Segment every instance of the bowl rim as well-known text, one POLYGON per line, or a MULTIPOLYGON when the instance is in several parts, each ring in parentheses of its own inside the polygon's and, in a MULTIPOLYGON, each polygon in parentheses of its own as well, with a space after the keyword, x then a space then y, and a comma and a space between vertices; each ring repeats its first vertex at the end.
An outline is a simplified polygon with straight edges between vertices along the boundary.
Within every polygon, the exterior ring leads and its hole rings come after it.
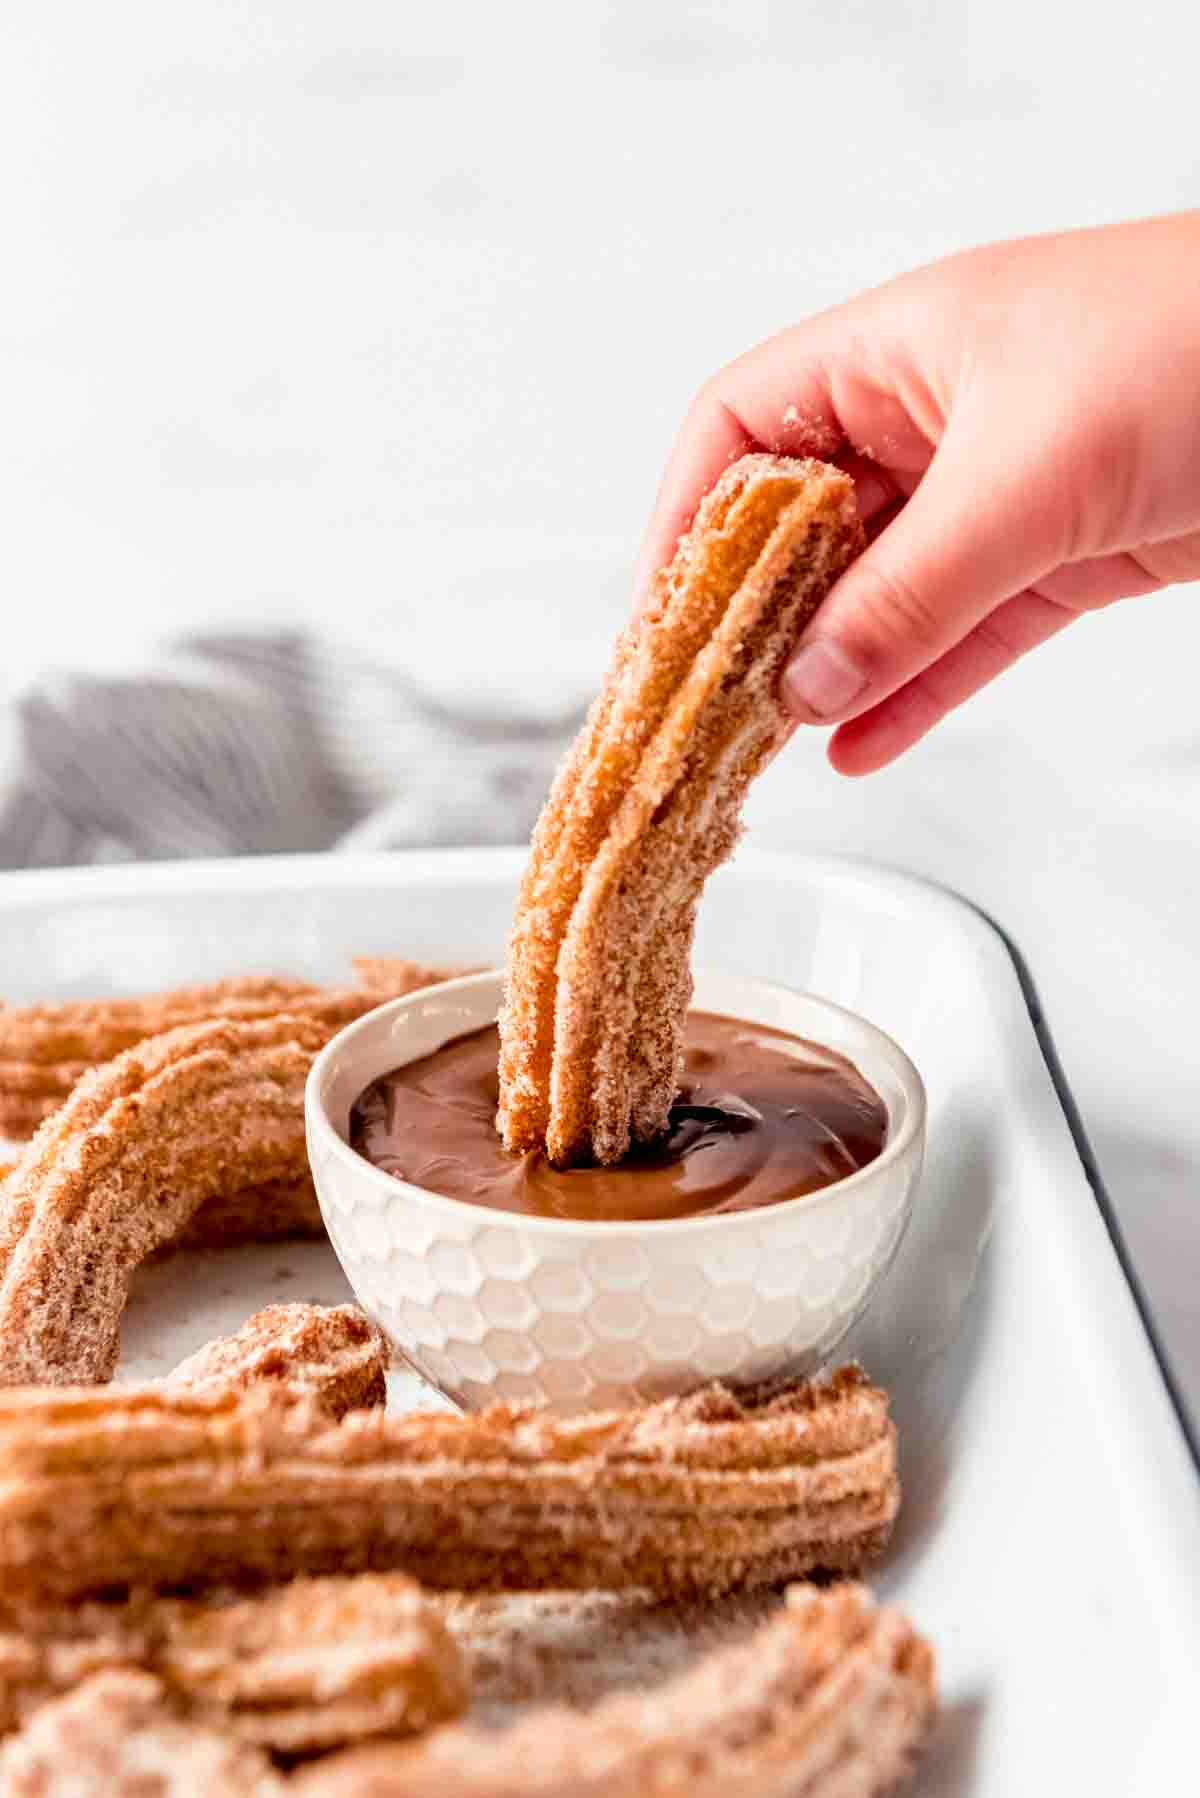
MULTIPOLYGON (((502 971, 491 967, 413 991, 372 1009, 339 1030, 316 1056, 306 1080, 304 1106, 310 1149, 315 1136, 328 1157, 340 1164, 349 1178, 369 1180, 383 1196, 453 1214, 466 1215, 490 1227, 598 1240, 648 1236, 656 1242, 680 1233, 690 1236, 763 1224, 765 1212, 774 1221, 825 1208, 877 1181, 922 1142, 929 1106, 924 1082, 915 1064, 896 1040, 861 1015, 819 995, 783 982, 712 968, 696 969, 697 984, 707 978, 735 981, 762 992, 803 1001, 847 1024, 890 1062, 903 1091, 905 1110, 899 1129, 872 1163, 818 1191, 746 1211, 671 1219, 607 1220, 590 1221, 513 1212, 482 1206, 421 1187, 385 1171, 358 1154, 336 1128, 324 1104, 323 1088, 331 1065, 359 1037, 435 994, 446 997, 503 981, 502 971)), ((381 1067, 364 1078, 364 1087, 389 1069, 381 1067)), ((837 1051, 854 1060, 852 1043, 837 1051)), ((326 1208, 316 1183, 323 1216, 326 1208)))

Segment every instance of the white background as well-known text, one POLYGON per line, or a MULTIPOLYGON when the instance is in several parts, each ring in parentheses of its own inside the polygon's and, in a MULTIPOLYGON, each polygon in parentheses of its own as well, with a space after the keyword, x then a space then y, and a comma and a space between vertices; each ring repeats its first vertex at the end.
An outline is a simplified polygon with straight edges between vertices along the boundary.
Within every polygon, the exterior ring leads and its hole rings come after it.
MULTIPOLYGON (((629 565, 665 452, 692 388, 719 363, 775 327, 907 266, 975 239, 1197 204, 1196 25, 1182 4, 1123 10, 1031 0, 842 0, 842 4, 405 4, 6 0, 0 22, 0 525, 7 678, 18 683, 47 660, 91 666, 150 636, 208 621, 304 620, 374 642, 380 655, 443 670, 445 679, 589 687, 626 601, 629 565)), ((1200 1405, 1200 1098, 1196 878, 1200 807, 1197 592, 1182 590, 1081 623, 890 772, 856 785, 834 778, 810 736, 769 775, 751 808, 755 839, 872 854, 945 880, 992 910, 1025 947, 1171 1349, 1200 1405)))

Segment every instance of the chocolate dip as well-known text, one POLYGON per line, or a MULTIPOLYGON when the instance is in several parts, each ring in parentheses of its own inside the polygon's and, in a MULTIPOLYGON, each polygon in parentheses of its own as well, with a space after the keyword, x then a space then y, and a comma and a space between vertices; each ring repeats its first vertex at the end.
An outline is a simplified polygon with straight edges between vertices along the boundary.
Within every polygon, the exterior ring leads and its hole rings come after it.
POLYGON ((498 1036, 494 1025, 456 1038, 432 1054, 378 1078, 358 1097, 351 1114, 351 1144, 364 1158, 406 1182, 473 1204, 511 1212, 588 1221, 667 1220, 755 1209, 821 1189, 867 1165, 880 1154, 887 1136, 884 1103, 851 1063, 832 1051, 781 1032, 710 1014, 692 1013, 686 1022, 684 1071, 666 1134, 653 1144, 637 1148, 617 1166, 556 1168, 539 1152, 516 1156, 505 1151, 496 1132, 498 1036))

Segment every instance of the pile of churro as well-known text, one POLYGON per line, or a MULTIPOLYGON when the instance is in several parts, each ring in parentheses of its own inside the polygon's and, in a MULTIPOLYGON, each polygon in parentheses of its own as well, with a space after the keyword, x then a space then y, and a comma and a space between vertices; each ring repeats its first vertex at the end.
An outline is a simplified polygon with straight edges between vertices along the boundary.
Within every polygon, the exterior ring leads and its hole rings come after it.
POLYGON ((884 1793, 902 1775, 927 1732, 934 1710, 932 1653, 903 1617, 849 1580, 824 1588, 790 1583, 810 1574, 859 1575, 883 1552, 900 1497, 886 1396, 855 1368, 757 1396, 710 1388, 634 1411, 555 1419, 528 1407, 500 1406, 476 1416, 390 1415, 380 1403, 387 1350, 355 1307, 271 1306, 152 1386, 11 1387, 0 1400, 0 1771, 3 1794, 396 1794, 553 1794, 748 1790, 772 1794, 884 1793), (645 1692, 616 1691, 583 1708, 553 1703, 552 1658, 537 1653, 538 1599, 524 1597, 525 1705, 501 1734, 472 1720, 472 1615, 462 1593, 560 1594, 564 1588, 640 1595, 644 1607, 681 1613, 761 1588, 763 1606, 739 1635, 645 1692))
MULTIPOLYGON (((282 977, 244 977, 138 998, 0 1009, 0 1133, 27 1143, 0 1182, 0 1798, 490 1798, 751 1793, 757 1798, 872 1798, 896 1787, 928 1734, 935 1708, 933 1654, 903 1615, 856 1583, 884 1553, 901 1499, 887 1395, 858 1368, 740 1393, 715 1385, 631 1410, 562 1417, 520 1404, 468 1416, 393 1413, 386 1406, 387 1344, 356 1306, 271 1305, 152 1384, 112 1385, 129 1285, 150 1256, 319 1230, 304 1144, 303 1088, 314 1057, 336 1030, 376 1005, 464 971, 373 956, 357 963, 355 985, 329 989, 282 977), (657 1630, 701 1649, 638 1679, 638 1643, 657 1630), (588 1641, 586 1697, 559 1679, 565 1617, 588 1641), (490 1706, 498 1663, 508 1682, 502 1727, 490 1706)), ((497 1127, 515 1152, 540 1144, 555 1161, 614 1161, 662 1128, 677 1076, 694 912, 706 875, 731 849, 745 788, 786 734, 773 686, 787 646, 862 540, 847 479, 824 465, 750 456, 721 480, 630 634, 539 824, 510 942, 497 1127)))

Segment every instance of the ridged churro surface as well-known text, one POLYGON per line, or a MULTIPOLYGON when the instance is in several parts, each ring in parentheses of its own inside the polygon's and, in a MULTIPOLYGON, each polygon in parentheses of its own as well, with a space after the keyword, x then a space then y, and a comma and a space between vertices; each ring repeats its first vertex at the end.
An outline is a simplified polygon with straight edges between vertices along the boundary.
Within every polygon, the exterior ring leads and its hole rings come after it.
POLYGON ((332 1031, 388 1000, 459 975, 465 968, 426 964, 398 957, 373 956, 354 960, 356 987, 325 987, 303 980, 274 976, 244 975, 145 995, 0 1008, 0 1136, 25 1139, 58 1108, 89 1069, 151 1038, 183 1026, 223 1018, 250 1022, 283 1014, 308 1016, 332 1031))
POLYGON ((310 1753, 375 1737, 409 1735, 460 1714, 467 1698, 461 1658, 434 1602, 403 1574, 361 1574, 291 1582, 245 1598, 225 1593, 194 1600, 138 1594, 124 1601, 0 1610, 0 1731, 18 1728, 44 1703, 106 1668, 136 1667, 162 1681, 178 1714, 280 1754, 310 1753))
POLYGON ((677 1082, 682 1026, 691 994, 690 957, 697 903, 707 875, 733 851, 745 791, 791 729, 775 692, 785 655, 833 583, 864 543, 850 479, 822 463, 755 454, 734 463, 705 500, 641 617, 620 640, 610 673, 556 782, 533 836, 508 948, 501 1037, 499 1130, 514 1153, 542 1146, 555 1163, 618 1161, 634 1140, 650 1141, 664 1129, 677 1082))
POLYGON ((759 1628, 744 1645, 711 1654, 655 1691, 610 1698, 589 1711, 537 1707, 499 1736, 467 1723, 439 1731, 412 1747, 366 1749, 338 1755, 299 1776, 296 1798, 578 1798, 635 1798, 641 1794, 715 1798, 742 1792, 757 1798, 880 1798, 904 1779, 935 1712, 933 1654, 900 1612, 876 1605, 862 1587, 844 1586, 826 1594, 797 1588, 783 1612, 759 1628))
POLYGON ((204 1203, 264 1182, 296 1182, 307 1174, 302 1095, 307 1074, 332 1026, 285 1015, 258 1020, 230 1020, 187 1026, 150 1039, 86 1075, 60 1111, 48 1119, 0 1187, 0 1384, 71 1384, 110 1378, 118 1358, 120 1319, 133 1269, 178 1236, 204 1203))
POLYGON ((259 1390, 209 1396, 160 1388, 0 1392, 0 1591, 25 1603, 126 1588, 167 1588, 368 1568, 403 1570, 433 1586, 471 1590, 639 1586, 670 1595, 707 1595, 777 1584, 815 1569, 856 1572, 883 1549, 899 1502, 894 1435, 884 1393, 852 1367, 824 1381, 797 1383, 764 1400, 738 1399, 719 1386, 642 1409, 559 1419, 531 1407, 499 1406, 471 1417, 354 1411, 334 1426, 316 1409, 259 1390))

